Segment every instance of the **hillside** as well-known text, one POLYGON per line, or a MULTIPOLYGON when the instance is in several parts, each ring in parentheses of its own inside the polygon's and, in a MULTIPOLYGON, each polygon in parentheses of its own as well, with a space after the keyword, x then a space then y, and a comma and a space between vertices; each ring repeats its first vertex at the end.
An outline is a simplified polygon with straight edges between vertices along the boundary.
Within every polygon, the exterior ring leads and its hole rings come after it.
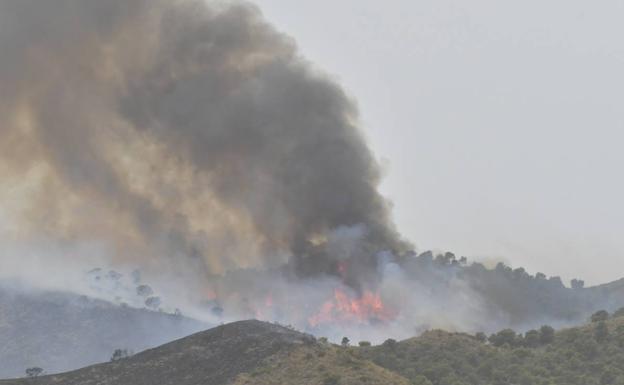
POLYGON ((1 385, 59 384, 70 385, 102 385, 106 384, 125 385, 211 385, 234 384, 240 385, 289 384, 329 385, 336 384, 354 385, 361 383, 384 385, 408 385, 409 381, 370 362, 357 358, 349 351, 316 341, 313 337, 284 327, 258 321, 239 321, 190 336, 119 361, 94 366, 68 373, 29 379, 0 381, 1 385))
POLYGON ((624 385, 624 317, 603 322, 598 322, 576 328, 564 329, 549 337, 537 331, 521 336, 509 330, 501 331, 487 343, 482 339, 467 334, 430 331, 419 337, 399 342, 390 340, 380 346, 357 349, 358 355, 409 379, 413 385, 494 385, 499 384, 542 385, 624 385))
MULTIPOLYGON (((584 281, 574 280, 567 286, 558 276, 548 277, 542 273, 530 274, 523 268, 512 268, 501 262, 491 269, 479 263, 468 263, 467 258, 456 258, 454 254, 448 253, 435 255, 431 252, 426 252, 402 259, 402 267, 411 280, 418 282, 421 289, 427 291, 435 304, 444 304, 438 318, 446 318, 453 314, 456 318, 447 322, 452 330, 493 332, 505 328, 513 328, 519 330, 527 330, 549 324, 560 328, 584 323, 592 313, 602 309, 614 311, 624 306, 624 280, 593 287, 584 287, 584 281), (464 302, 456 301, 459 290, 463 293, 464 302), (478 311, 462 311, 462 306, 470 309, 470 305, 478 311)), ((423 329, 439 327, 434 321, 423 329)))
POLYGON ((25 368, 36 366, 44 368, 48 374, 71 370, 109 360, 115 349, 126 349, 134 351, 142 351, 207 328, 209 325, 180 316, 142 309, 120 306, 104 301, 62 292, 23 291, 0 287, 0 378, 23 376, 25 368))
POLYGON ((624 318, 621 317, 555 332, 550 327, 520 335, 505 329, 489 338, 434 330, 404 341, 388 340, 378 347, 362 343, 356 347, 337 346, 285 327, 258 321, 240 321, 195 334, 122 360, 93 366, 67 373, 35 378, 0 381, 0 385, 96 385, 146 385, 150 384, 179 385, 352 385, 360 384, 401 385, 624 385, 624 318))

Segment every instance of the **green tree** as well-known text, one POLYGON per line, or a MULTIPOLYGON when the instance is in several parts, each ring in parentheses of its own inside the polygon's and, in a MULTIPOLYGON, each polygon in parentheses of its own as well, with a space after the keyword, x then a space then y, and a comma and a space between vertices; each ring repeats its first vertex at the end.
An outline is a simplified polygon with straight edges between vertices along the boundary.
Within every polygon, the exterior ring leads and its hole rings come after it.
POLYGON ((499 347, 507 344, 510 346, 516 346, 518 341, 517 337, 516 332, 511 329, 504 329, 495 334, 491 335, 489 338, 489 342, 493 345, 499 347))
POLYGON ((536 330, 530 330, 525 333, 524 342, 525 346, 532 348, 538 347, 539 346, 541 341, 540 337, 540 333, 536 330))
POLYGON ((551 326, 545 325, 540 328, 540 342, 545 345, 554 342, 555 336, 555 331, 551 326))

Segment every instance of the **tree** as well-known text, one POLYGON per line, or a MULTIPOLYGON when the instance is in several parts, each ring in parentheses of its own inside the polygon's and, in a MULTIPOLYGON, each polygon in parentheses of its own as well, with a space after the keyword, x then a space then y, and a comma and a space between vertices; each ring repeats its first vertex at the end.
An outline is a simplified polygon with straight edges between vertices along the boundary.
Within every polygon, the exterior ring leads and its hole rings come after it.
POLYGON ((545 325, 540 328, 540 342, 545 345, 554 342, 555 336, 555 331, 551 326, 545 325))
POLYGON ((155 310, 158 309, 161 303, 161 301, 159 297, 150 297, 145 300, 145 304, 147 307, 155 310))
POLYGON ((517 337, 516 332, 511 329, 504 329, 495 334, 492 334, 489 338, 489 342, 493 345, 498 347, 502 346, 506 344, 510 346, 517 346, 517 337))
POLYGON ((360 347, 369 347, 371 346, 371 342, 367 341, 360 341, 359 344, 360 347))
POLYGON ((30 378, 34 378, 37 377, 43 373, 43 369, 39 367, 30 367, 32 368, 28 368, 25 370, 25 374, 30 378))
POLYGON ((576 279, 572 279, 571 281, 571 285, 572 289, 577 290, 583 289, 585 284, 586 283, 582 280, 576 279))
POLYGON ((136 291, 137 295, 144 297, 147 297, 151 296, 154 292, 152 288, 148 285, 139 285, 138 287, 137 285, 136 291))
POLYGON ((609 313, 605 310, 601 310, 599 311, 598 311, 591 316, 591 322, 602 322, 608 320, 609 317, 609 313))
POLYGON ((116 349, 111 357, 110 361, 113 362, 119 361, 123 359, 125 359, 131 356, 132 354, 126 349, 116 349))
POLYGON ((391 349, 393 349, 396 347, 397 343, 397 341, 391 338, 383 342, 382 346, 387 347, 391 349))
POLYGON ((524 342, 525 346, 532 348, 538 347, 540 344, 540 334, 541 333, 536 330, 530 330, 525 333, 524 342))
POLYGON ((350 342, 349 338, 347 338, 346 336, 342 338, 341 345, 344 347, 348 346, 350 342))

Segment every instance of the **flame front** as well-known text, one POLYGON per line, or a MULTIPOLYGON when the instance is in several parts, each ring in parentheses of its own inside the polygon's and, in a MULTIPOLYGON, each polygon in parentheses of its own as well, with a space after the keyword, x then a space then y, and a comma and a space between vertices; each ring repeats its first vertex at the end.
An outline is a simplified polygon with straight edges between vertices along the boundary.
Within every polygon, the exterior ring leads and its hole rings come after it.
POLYGON ((366 323, 382 321, 383 322, 389 321, 394 318, 395 312, 386 307, 383 302, 380 295, 367 290, 358 298, 352 298, 344 291, 340 289, 334 289, 334 297, 323 304, 319 312, 308 319, 309 326, 315 327, 323 324, 339 322, 344 323, 366 323))

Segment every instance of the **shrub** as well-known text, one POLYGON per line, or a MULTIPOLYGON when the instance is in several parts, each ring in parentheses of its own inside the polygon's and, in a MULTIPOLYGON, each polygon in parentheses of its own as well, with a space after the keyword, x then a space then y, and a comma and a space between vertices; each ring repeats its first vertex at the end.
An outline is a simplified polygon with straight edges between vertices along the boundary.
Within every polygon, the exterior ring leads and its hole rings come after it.
POLYGON ((598 311, 591 316, 591 322, 602 322, 608 320, 609 317, 609 313, 605 310, 601 310, 599 311, 598 311))

